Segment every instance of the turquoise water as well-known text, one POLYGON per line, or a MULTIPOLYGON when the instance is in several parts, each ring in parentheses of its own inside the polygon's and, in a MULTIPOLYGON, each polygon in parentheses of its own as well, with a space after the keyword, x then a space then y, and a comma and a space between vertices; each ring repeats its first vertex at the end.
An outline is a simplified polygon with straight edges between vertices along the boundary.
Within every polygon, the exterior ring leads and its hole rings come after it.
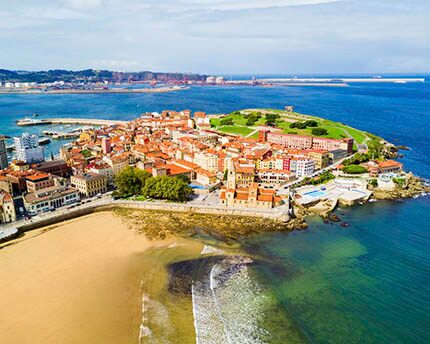
POLYGON ((364 206, 338 210, 342 218, 352 225, 345 229, 337 225, 326 225, 315 219, 308 231, 293 233, 289 235, 277 234, 260 236, 247 241, 245 245, 249 245, 249 250, 258 252, 269 261, 277 262, 277 270, 264 266, 260 269, 265 280, 270 280, 282 308, 294 322, 294 327, 306 338, 305 342, 322 343, 428 343, 429 339, 430 275, 429 232, 423 225, 430 223, 430 201, 427 197, 403 202, 377 202, 364 206))
MULTIPOLYGON (((275 300, 266 315, 266 327, 275 329, 270 343, 300 342, 319 343, 428 343, 430 323, 430 200, 427 196, 416 199, 390 202, 378 202, 346 209, 338 209, 338 215, 351 226, 344 228, 334 224, 323 224, 319 219, 311 220, 308 231, 289 233, 267 234, 244 240, 244 247, 264 258, 257 270, 261 286, 268 289, 275 300), (289 327, 283 331, 279 318, 286 319, 289 327)), ((17 135, 23 130, 15 125, 15 120, 36 112, 42 117, 65 117, 72 116, 123 119, 130 119, 145 111, 178 110, 187 108, 215 113, 226 112, 241 108, 258 107, 282 108, 288 104, 296 105, 296 111, 327 117, 377 134, 396 144, 403 144, 410 147, 402 161, 406 168, 425 178, 430 178, 430 143, 428 139, 430 128, 430 83, 421 84, 356 84, 350 87, 294 87, 272 88, 244 87, 193 87, 189 90, 159 94, 136 94, 50 95, 0 95, 0 134, 17 135)), ((55 142, 47 149, 56 152, 61 143, 55 142)), ((28 130, 35 133, 43 127, 33 127, 28 130)))
POLYGON ((319 197, 325 195, 325 192, 323 191, 317 190, 313 190, 315 191, 311 191, 304 194, 305 195, 313 197, 319 197))

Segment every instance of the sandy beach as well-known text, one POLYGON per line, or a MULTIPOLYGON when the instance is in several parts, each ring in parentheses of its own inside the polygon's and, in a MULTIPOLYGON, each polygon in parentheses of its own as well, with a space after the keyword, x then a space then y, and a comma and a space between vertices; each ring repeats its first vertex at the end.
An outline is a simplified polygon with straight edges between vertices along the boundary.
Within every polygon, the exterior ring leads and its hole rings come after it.
POLYGON ((113 215, 110 211, 90 215, 67 222, 49 230, 43 229, 27 233, 25 237, 16 240, 0 249, 0 343, 137 343, 141 321, 142 281, 147 280, 144 274, 152 269, 147 263, 153 260, 145 256, 145 252, 152 252, 160 248, 167 248, 180 239, 157 241, 150 241, 127 226, 120 217, 113 215))

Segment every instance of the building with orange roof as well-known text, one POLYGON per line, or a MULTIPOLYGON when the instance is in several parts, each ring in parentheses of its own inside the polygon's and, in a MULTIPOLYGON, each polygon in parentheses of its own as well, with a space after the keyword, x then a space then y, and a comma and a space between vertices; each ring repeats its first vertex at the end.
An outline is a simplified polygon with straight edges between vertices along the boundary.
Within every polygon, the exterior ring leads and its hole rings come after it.
POLYGON ((204 186, 209 186, 217 183, 217 180, 216 173, 200 168, 199 168, 195 170, 196 174, 196 182, 204 186))
POLYGON ((401 171, 403 166, 402 164, 396 161, 392 160, 387 160, 383 161, 378 161, 376 162, 378 166, 380 174, 381 173, 397 173, 401 171))
POLYGON ((38 190, 46 188, 54 185, 54 180, 51 176, 50 174, 42 172, 38 173, 36 173, 26 177, 26 183, 27 191, 30 192, 34 192, 38 190))
POLYGON ((280 198, 271 190, 269 191, 259 187, 257 183, 252 183, 247 187, 238 187, 236 180, 237 180, 236 173, 236 169, 234 161, 230 159, 228 162, 227 177, 226 186, 222 187, 220 193, 220 200, 222 205, 229 207, 258 208, 270 209, 281 204, 282 202, 280 198))

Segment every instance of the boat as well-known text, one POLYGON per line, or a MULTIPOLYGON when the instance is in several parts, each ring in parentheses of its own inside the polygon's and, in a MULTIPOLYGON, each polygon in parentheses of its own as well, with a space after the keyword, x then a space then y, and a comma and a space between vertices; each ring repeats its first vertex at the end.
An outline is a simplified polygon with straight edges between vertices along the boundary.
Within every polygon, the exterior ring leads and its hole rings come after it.
POLYGON ((50 143, 51 142, 50 138, 44 137, 45 138, 40 138, 38 141, 39 145, 46 145, 50 143))

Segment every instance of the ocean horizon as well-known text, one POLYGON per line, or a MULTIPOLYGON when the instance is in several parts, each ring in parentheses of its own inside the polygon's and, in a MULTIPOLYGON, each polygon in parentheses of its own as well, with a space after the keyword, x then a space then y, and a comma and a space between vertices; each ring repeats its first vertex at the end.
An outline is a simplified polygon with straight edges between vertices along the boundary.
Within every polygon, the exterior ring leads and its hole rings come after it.
MULTIPOLYGON (((264 310, 264 317, 257 323, 263 333, 269 332, 267 343, 430 343, 428 328, 430 321, 430 196, 425 195, 418 198, 398 201, 381 201, 336 210, 336 214, 351 225, 347 229, 335 224, 325 224, 318 218, 309 218, 309 230, 286 233, 262 234, 241 240, 242 248, 262 258, 246 278, 249 293, 238 299, 236 308, 240 313, 254 295, 262 295, 263 300, 270 300, 270 308, 262 304, 255 305, 264 310), (288 331, 282 331, 274 325, 281 314, 288 326, 288 331)), ((430 142, 428 138, 430 115, 430 88, 429 75, 385 74, 379 75, 390 76, 426 77, 425 83, 392 84, 366 83, 351 84, 347 87, 301 86, 267 88, 246 86, 222 86, 210 87, 192 86, 186 90, 155 94, 26 94, 0 95, 0 134, 13 137, 25 131, 37 133, 46 127, 17 127, 16 121, 37 112, 41 118, 58 117, 74 117, 130 120, 147 111, 178 110, 188 109, 210 113, 225 113, 244 108, 282 108, 286 105, 293 105, 298 112, 334 120, 377 135, 396 145, 405 145, 410 149, 401 151, 404 168, 425 179, 430 179, 430 142)), ((63 141, 54 141, 46 147, 47 155, 57 154, 63 141)), ((226 301, 231 302, 227 289, 222 296, 226 301)))

